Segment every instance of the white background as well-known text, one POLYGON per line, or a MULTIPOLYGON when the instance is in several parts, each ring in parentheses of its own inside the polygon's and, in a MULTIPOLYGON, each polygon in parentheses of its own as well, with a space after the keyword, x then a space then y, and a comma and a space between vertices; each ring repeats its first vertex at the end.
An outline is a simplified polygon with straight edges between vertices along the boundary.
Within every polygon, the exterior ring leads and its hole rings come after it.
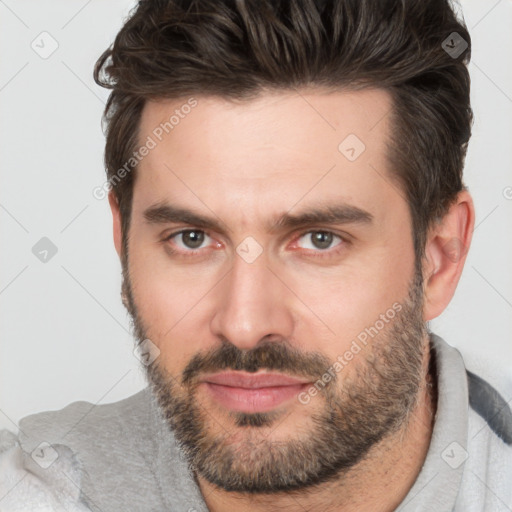
MULTIPOLYGON (((94 199, 92 189, 104 183, 103 138, 100 120, 108 93, 95 85, 91 75, 96 58, 109 46, 134 2, 125 0, 14 1, 2 0, 0 4, 0 139, 2 143, 0 154, 1 187, 0 192, 1 259, 0 272, 0 426, 15 430, 19 418, 36 411, 61 408, 73 401, 86 400, 95 404, 112 402, 133 394, 146 384, 134 354, 128 319, 120 300, 120 265, 113 246, 111 218, 107 200, 94 199), (31 248, 44 236, 57 245, 58 253, 45 264, 36 259, 31 248), (58 44, 57 50, 44 60, 30 46, 44 37, 46 50, 53 42, 40 34, 46 30, 58 44)), ((463 2, 463 12, 473 40, 473 55, 470 67, 475 123, 466 165, 465 180, 475 198, 477 226, 464 273, 453 302, 430 327, 465 354, 468 368, 483 372, 486 360, 488 379, 497 384, 502 373, 512 374, 512 189, 512 149, 512 1, 469 0, 463 2)))

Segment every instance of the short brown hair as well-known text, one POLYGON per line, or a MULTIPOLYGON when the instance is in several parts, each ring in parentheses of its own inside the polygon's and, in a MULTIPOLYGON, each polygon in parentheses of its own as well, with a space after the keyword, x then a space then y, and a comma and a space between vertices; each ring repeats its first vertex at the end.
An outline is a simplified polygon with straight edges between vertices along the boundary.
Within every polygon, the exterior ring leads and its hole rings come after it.
MULTIPOLYGON (((459 20, 448 0, 140 0, 111 46, 96 62, 94 76, 97 83, 112 90, 105 109, 106 135, 105 163, 108 180, 129 161, 136 147, 141 114, 146 100, 183 97, 189 95, 215 95, 232 100, 249 100, 265 90, 285 90, 314 86, 338 90, 371 87, 385 89, 392 95, 393 105, 388 159, 393 177, 404 192, 410 208, 415 249, 418 260, 423 254, 427 231, 434 220, 442 217, 459 192, 463 190, 462 171, 473 119, 470 103, 470 81, 467 65, 470 59, 470 37, 463 20, 459 20), (467 47, 459 56, 448 51, 455 41, 467 47)), ((126 251, 136 166, 114 188, 122 216, 123 247, 126 251)))

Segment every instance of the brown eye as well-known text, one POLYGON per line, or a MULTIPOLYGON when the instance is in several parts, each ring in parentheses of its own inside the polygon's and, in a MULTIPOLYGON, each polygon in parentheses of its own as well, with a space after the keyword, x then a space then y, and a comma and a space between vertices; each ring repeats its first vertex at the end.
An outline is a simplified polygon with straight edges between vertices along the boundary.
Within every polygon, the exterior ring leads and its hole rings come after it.
POLYGON ((192 249, 196 249, 201 246, 204 240, 205 236, 204 232, 200 231, 194 231, 191 230, 187 231, 183 231, 181 234, 184 245, 192 249))
POLYGON ((324 232, 315 232, 311 238, 313 245, 320 249, 327 249, 332 243, 333 237, 332 233, 324 232))
POLYGON ((178 232, 172 234, 165 239, 168 241, 172 241, 172 243, 184 252, 193 252, 193 250, 199 249, 204 244, 205 240, 210 238, 204 231, 198 230, 190 229, 188 230, 182 230, 178 232))
POLYGON ((330 249, 332 245, 334 240, 338 239, 342 241, 341 237, 338 236, 331 232, 325 231, 310 231, 312 232, 305 233, 300 239, 310 240, 310 244, 302 245, 303 248, 310 249, 316 249, 325 250, 330 249))

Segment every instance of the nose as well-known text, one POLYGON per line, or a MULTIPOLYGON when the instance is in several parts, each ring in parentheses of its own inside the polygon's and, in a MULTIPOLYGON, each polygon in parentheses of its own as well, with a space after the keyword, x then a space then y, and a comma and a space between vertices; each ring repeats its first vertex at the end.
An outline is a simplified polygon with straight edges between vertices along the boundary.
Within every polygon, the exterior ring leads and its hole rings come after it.
POLYGON ((251 263, 247 262, 235 253, 233 267, 216 289, 215 309, 211 322, 211 329, 214 335, 225 339, 242 350, 251 350, 265 340, 277 338, 289 339, 293 331, 293 318, 291 309, 292 305, 293 295, 269 267, 264 253, 251 263))

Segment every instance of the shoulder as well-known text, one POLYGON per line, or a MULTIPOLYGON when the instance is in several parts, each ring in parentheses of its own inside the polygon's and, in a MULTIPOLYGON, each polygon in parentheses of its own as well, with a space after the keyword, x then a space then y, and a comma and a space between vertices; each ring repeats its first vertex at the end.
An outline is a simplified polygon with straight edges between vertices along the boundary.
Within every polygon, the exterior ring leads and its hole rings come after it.
POLYGON ((22 449, 16 435, 3 429, 0 433, 0 495, 2 512, 19 512, 27 510, 36 510, 58 512, 86 512, 90 510, 82 500, 81 490, 82 469, 81 464, 69 447, 60 444, 50 445, 42 445, 31 453, 27 453, 22 449))
POLYGON ((492 385, 482 376, 467 370, 469 403, 467 458, 465 465, 457 510, 511 510, 512 504, 512 411, 510 405, 512 401, 512 389, 510 378, 495 379, 492 385))
POLYGON ((113 436, 120 438, 119 433, 126 433, 140 425, 140 418, 149 415, 149 393, 147 388, 125 399, 109 404, 95 404, 85 401, 76 401, 59 410, 41 412, 24 417, 19 423, 19 440, 25 450, 31 451, 41 442, 75 445, 85 442, 89 439, 95 439, 98 443, 104 438, 108 439, 113 436))
POLYGON ((41 412, 24 417, 20 422, 17 435, 6 430, 0 431, 0 496, 5 496, 2 500, 2 512, 17 512, 28 509, 32 506, 47 507, 40 510, 83 512, 90 510, 86 505, 87 500, 82 492, 83 488, 93 485, 89 476, 98 466, 106 467, 116 454, 126 455, 131 451, 125 447, 142 423, 147 425, 146 417, 149 412, 149 395, 147 389, 115 403, 101 405, 83 401, 74 402, 59 410, 41 412))

